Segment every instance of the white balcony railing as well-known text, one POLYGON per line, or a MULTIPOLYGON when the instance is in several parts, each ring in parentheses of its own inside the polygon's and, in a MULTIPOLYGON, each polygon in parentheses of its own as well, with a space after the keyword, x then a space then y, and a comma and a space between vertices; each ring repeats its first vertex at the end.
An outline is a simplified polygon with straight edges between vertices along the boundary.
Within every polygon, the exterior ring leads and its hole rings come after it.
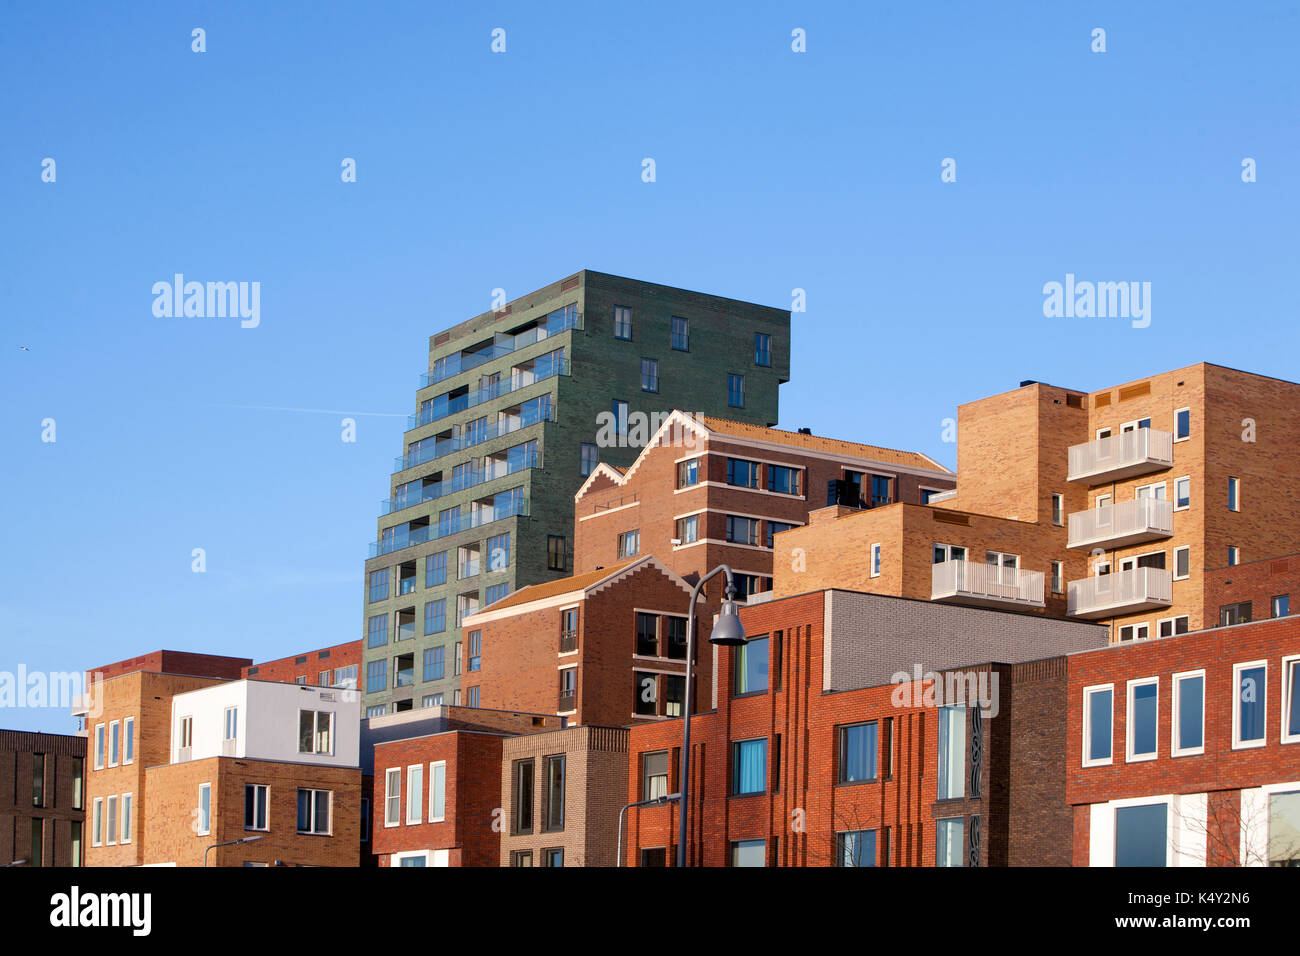
POLYGON ((1107 617, 1171 606, 1172 602, 1172 573, 1166 569, 1141 567, 1069 582, 1067 590, 1067 610, 1069 615, 1085 618, 1107 617))
POLYGON ((959 560, 950 560, 934 564, 932 568, 932 600, 999 607, 1012 606, 1044 607, 1044 572, 959 560))
POLYGON ((1099 545, 1114 547, 1154 540, 1171 536, 1173 532, 1173 503, 1167 500, 1152 498, 1137 498, 1114 505, 1077 512, 1070 514, 1068 524, 1068 548, 1089 548, 1099 545))
POLYGON ((1068 450, 1068 480, 1097 484, 1148 473, 1171 467, 1173 463, 1173 433, 1145 428, 1140 428, 1094 441, 1072 446, 1068 450))

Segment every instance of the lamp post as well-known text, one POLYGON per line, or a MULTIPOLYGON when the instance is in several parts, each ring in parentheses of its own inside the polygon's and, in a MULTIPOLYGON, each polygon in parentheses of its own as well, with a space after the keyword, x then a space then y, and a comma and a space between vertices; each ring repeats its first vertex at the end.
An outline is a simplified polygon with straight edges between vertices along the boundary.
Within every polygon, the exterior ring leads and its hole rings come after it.
POLYGON ((679 800, 680 794, 667 794, 658 797, 626 804, 620 811, 618 836, 615 867, 622 867, 622 845, 626 811, 631 808, 664 805, 670 802, 679 800))
POLYGON ((257 835, 219 843, 208 846, 205 850, 203 868, 207 867, 208 852, 212 849, 222 847, 255 842, 261 840, 263 836, 257 835))
POLYGON ((719 573, 726 573, 726 599, 722 605, 720 615, 710 634, 710 643, 725 646, 741 646, 747 642, 734 599, 736 590, 732 571, 728 565, 721 564, 700 578, 692 590, 688 612, 685 690, 683 708, 683 736, 679 778, 679 829, 677 853, 677 867, 685 867, 689 801, 691 709, 693 689, 694 620, 696 603, 704 584, 719 573))

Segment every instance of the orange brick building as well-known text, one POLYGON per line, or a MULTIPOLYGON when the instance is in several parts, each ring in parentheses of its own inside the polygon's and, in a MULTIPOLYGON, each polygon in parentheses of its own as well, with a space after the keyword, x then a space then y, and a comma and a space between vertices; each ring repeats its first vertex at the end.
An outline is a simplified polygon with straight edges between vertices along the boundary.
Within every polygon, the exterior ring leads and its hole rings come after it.
POLYGON ((359 675, 362 654, 362 642, 357 640, 242 668, 240 677, 328 687, 343 687, 360 690, 359 675))

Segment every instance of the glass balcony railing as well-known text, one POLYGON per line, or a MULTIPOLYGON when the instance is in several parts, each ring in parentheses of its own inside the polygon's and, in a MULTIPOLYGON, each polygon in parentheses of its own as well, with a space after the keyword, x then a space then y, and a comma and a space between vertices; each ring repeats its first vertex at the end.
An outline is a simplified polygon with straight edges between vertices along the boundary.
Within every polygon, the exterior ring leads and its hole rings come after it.
POLYGON ((438 539, 511 517, 528 515, 528 500, 519 495, 507 495, 509 501, 481 508, 456 518, 440 518, 437 525, 422 526, 412 529, 405 525, 400 526, 389 535, 377 542, 372 542, 369 547, 369 557, 373 558, 438 539))
POLYGON ((461 412, 553 377, 570 374, 570 361, 563 359, 545 361, 539 359, 536 368, 526 373, 513 375, 510 380, 487 385, 452 399, 443 396, 415 414, 408 416, 407 423, 408 431, 461 412))
POLYGON ((412 686, 415 682, 414 669, 400 670, 396 672, 395 679, 395 686, 398 687, 412 686))
POLYGON ((433 369, 420 377, 420 388, 438 383, 539 342, 568 330, 583 328, 583 314, 576 311, 576 305, 555 311, 538 327, 516 335, 498 334, 491 346, 471 352, 458 352, 436 360, 433 369))
POLYGON ((394 474, 435 459, 545 421, 555 421, 554 408, 548 403, 545 407, 528 411, 482 428, 478 428, 465 434, 440 441, 423 443, 418 451, 413 451, 394 460, 394 474))
POLYGON ((389 514, 509 475, 538 466, 538 455, 535 449, 508 457, 507 461, 496 463, 491 466, 468 470, 461 475, 425 486, 418 491, 383 500, 380 506, 380 517, 389 514))

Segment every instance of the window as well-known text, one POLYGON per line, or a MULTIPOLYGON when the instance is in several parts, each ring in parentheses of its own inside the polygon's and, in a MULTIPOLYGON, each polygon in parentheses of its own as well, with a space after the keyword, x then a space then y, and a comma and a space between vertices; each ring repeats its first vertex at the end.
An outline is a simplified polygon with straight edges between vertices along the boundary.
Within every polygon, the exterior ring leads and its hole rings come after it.
POLYGON ((328 668, 318 673, 318 686, 327 687, 331 686, 331 670, 328 668))
POLYGON ((329 755, 333 754, 332 743, 332 712, 299 710, 299 753, 329 755))
POLYGON ((1162 619, 1159 623, 1159 628, 1158 632, 1160 637, 1169 637, 1178 634, 1184 634, 1189 632, 1189 618, 1186 614, 1175 618, 1162 619))
POLYGON ((1204 753, 1204 700, 1205 680, 1204 671, 1173 675, 1172 733, 1174 738, 1171 745, 1172 756, 1204 753))
POLYGON ((769 465, 767 469, 767 490, 778 493, 793 495, 800 495, 800 469, 777 465, 769 465))
POLYGON ((616 339, 631 341, 632 337, 632 328, 631 309, 625 306, 616 306, 614 308, 614 318, 613 334, 616 339))
POLYGON ((1063 562, 1053 560, 1050 565, 1051 571, 1051 593, 1056 594, 1061 594, 1063 589, 1063 562))
POLYGON ((1174 549, 1174 580, 1184 580, 1190 577, 1190 546, 1179 546, 1174 549))
POLYGON ((1083 767, 1109 765, 1112 761, 1112 731, 1113 685, 1084 688, 1083 697, 1083 767))
POLYGON ((762 867, 766 865, 766 841, 762 839, 735 841, 731 842, 731 867, 762 867))
MULTIPOLYGON (((204 783, 199 786, 198 814, 195 820, 198 835, 206 835, 210 833, 211 811, 211 783, 204 783)), ((110 827, 112 826, 110 812, 110 827)))
POLYGON ((562 848, 549 848, 542 850, 542 865, 546 867, 563 867, 563 856, 564 852, 562 848))
POLYGON ((444 693, 435 693, 437 694, 423 695, 421 704, 422 708, 437 707, 443 706, 444 700, 444 693))
POLYGON ((1175 441, 1180 441, 1188 439, 1191 433, 1190 424, 1190 408, 1182 408, 1175 411, 1175 441))
POLYGON ((1167 860, 1167 803, 1119 807, 1115 810, 1115 867, 1164 867, 1167 860))
POLYGON ((744 517, 728 515, 726 519, 726 542, 747 545, 758 545, 758 538, 759 522, 755 519, 744 517))
POLYGON ((193 719, 190 715, 180 718, 179 725, 179 746, 181 750, 186 750, 192 747, 193 737, 193 719))
POLYGON ((1270 611, 1271 617, 1276 618, 1289 616, 1289 595, 1281 595, 1272 597, 1270 604, 1270 611))
POLYGON ((1240 510, 1240 503, 1239 499, 1240 491, 1240 479, 1235 477, 1228 477, 1228 509, 1235 512, 1240 510))
POLYGON ((671 349, 685 351, 689 351, 689 343, 688 320, 684 318, 673 316, 671 320, 671 349))
POLYGON ((479 597, 477 591, 459 595, 457 596, 457 613, 456 626, 460 626, 467 617, 477 613, 479 609, 479 597))
POLYGON ((742 459, 727 458, 727 474, 726 481, 728 485, 749 488, 759 488, 759 463, 742 459))
POLYGON ((480 560, 480 551, 479 544, 475 544, 458 547, 458 578, 463 579, 477 576, 480 572, 481 565, 480 560))
POLYGON ((83 865, 83 823, 79 820, 71 820, 70 825, 70 866, 79 867, 83 865))
POLYGON ((658 616, 652 613, 638 612, 636 616, 636 638, 635 653, 639 656, 658 656, 659 652, 658 643, 658 616))
POLYGON ((781 522, 769 520, 765 522, 765 542, 767 548, 774 548, 774 536, 797 526, 791 523, 781 522))
POLYGON ((560 637, 560 653, 575 652, 578 648, 578 607, 562 609, 560 615, 561 632, 560 637))
POLYGON ((526 850, 522 851, 512 851, 511 858, 511 867, 525 867, 530 868, 533 866, 532 855, 532 851, 526 850))
POLYGON ((549 832, 564 830, 565 816, 565 755, 552 755, 544 758, 544 791, 543 830, 549 832))
MULTIPOLYGON (((106 845, 114 845, 118 844, 119 799, 115 794, 106 798, 105 808, 106 828, 106 845)), ((208 830, 208 825, 204 822, 204 832, 208 830)))
POLYGON ((371 603, 386 599, 389 595, 389 570, 386 568, 370 572, 369 579, 369 590, 368 599, 371 603))
POLYGON ((1174 511, 1185 510, 1190 507, 1190 476, 1184 476, 1174 479, 1174 511))
POLYGON ((584 442, 580 444, 580 474, 584 477, 589 476, 595 469, 599 460, 599 453, 597 444, 584 442))
MULTIPOLYGON (((386 677, 386 660, 380 659, 367 662, 366 692, 373 692, 385 690, 387 686, 386 677)), ((377 715, 368 713, 368 717, 377 715)), ((379 715, 383 714, 382 709, 379 715)))
POLYGON ((98 846, 102 845, 103 826, 103 798, 94 798, 93 802, 92 823, 92 846, 98 846))
POLYGON ((547 535, 547 569, 554 571, 567 571, 567 540, 565 536, 547 535))
POLYGON ((676 537, 679 544, 688 544, 696 542, 699 537, 699 515, 694 515, 684 518, 678 519, 676 527, 676 537))
POLYGON ((268 809, 269 789, 267 785, 245 784, 245 797, 244 828, 247 830, 264 831, 268 830, 268 809))
POLYGON ((1240 554, 1238 546, 1229 546, 1227 550, 1227 566, 1237 566, 1240 562, 1240 554))
POLYGON ((573 709, 576 705, 577 668, 566 668, 559 671, 559 679, 560 687, 559 691, 560 703, 569 709, 573 709))
POLYGON ((1300 867, 1300 791, 1269 793, 1268 821, 1268 866, 1273 867, 1300 867))
POLYGON ((851 783, 876 780, 877 774, 878 734, 878 725, 875 721, 841 727, 839 731, 839 764, 838 779, 840 783, 851 783))
POLYGON ((634 671, 634 701, 633 714, 639 716, 655 716, 658 712, 657 676, 653 673, 634 671))
POLYGON ((1266 662, 1256 662, 1249 664, 1234 665, 1234 682, 1236 701, 1233 711, 1233 748, 1261 746, 1265 743, 1265 714, 1267 667, 1266 662))
POLYGON ((627 401, 617 400, 612 400, 612 410, 614 426, 614 434, 618 436, 626 436, 628 432, 628 421, 629 407, 627 401))
POLYGON ((639 550, 639 529, 619 534, 618 537, 618 557, 621 559, 635 556, 639 550))
POLYGON ((482 644, 481 631, 476 630, 469 632, 468 641, 469 646, 468 649, 469 656, 468 667, 469 672, 475 672, 481 670, 481 650, 482 644))
POLYGON ((1064 522, 1064 495, 1057 493, 1053 493, 1051 497, 1052 515, 1052 524, 1056 526, 1062 526, 1064 522))
POLYGON ((701 457, 678 463, 678 487, 683 488, 693 486, 700 480, 701 457))
POLYGON ((936 820, 936 867, 961 867, 963 863, 964 821, 961 817, 936 820))
POLYGON ((84 797, 84 757, 75 756, 71 758, 72 764, 72 809, 83 809, 84 797))
POLYGON ((966 710, 965 706, 940 707, 938 717, 938 799, 957 799, 965 796, 965 783, 964 768, 965 764, 966 710))
POLYGON ((513 784, 514 796, 513 834, 531 833, 533 828, 534 770, 534 760, 529 759, 514 761, 513 784))
POLYGON ((480 687, 474 686, 467 689, 467 693, 466 706, 477 709, 480 705, 480 687))
MULTIPOLYGON (((462 642, 455 642, 453 648, 453 675, 458 676, 462 674, 462 642)), ((459 706, 459 699, 455 703, 459 706)))
POLYGON ((445 761, 430 763, 429 770, 430 786, 429 807, 429 823, 445 821, 446 784, 446 766, 445 761))
POLYGON ((669 753, 665 751, 642 754, 642 800, 653 800, 668 795, 669 774, 668 769, 669 753))
POLYGON ((1158 744, 1158 679, 1130 680, 1127 685, 1128 694, 1126 728, 1127 744, 1127 762, 1156 759, 1158 744))
POLYGON ((118 765, 120 752, 120 725, 118 721, 112 721, 109 725, 109 767, 114 767, 118 765))
POLYGON ((344 688, 355 689, 357 685, 358 665, 353 664, 342 667, 335 668, 333 672, 333 678, 331 686, 335 687, 344 688))
POLYGON ((297 831, 302 834, 323 835, 330 835, 330 821, 331 791, 300 788, 297 792, 297 831))
POLYGON ((873 543, 870 547, 870 576, 874 578, 879 576, 881 572, 881 566, 882 560, 880 543, 873 543))
POLYGON ((400 825, 401 781, 401 768, 386 770, 385 797, 385 827, 392 827, 400 825))
POLYGON ((445 675, 445 646, 436 646, 425 650, 423 656, 423 681, 427 682, 444 679, 445 675))
POLYGON ((227 741, 237 740, 238 736, 238 708, 233 707, 225 708, 224 715, 224 732, 223 739, 227 741))
POLYGON ((384 716, 387 712, 388 708, 386 704, 381 704, 377 705, 367 706, 365 715, 367 719, 384 716))
POLYGON ((1249 623, 1252 619, 1252 601, 1247 601, 1234 604, 1222 606, 1220 610, 1220 626, 1230 626, 1245 623, 1249 623))
POLYGON ((388 643, 388 614, 373 615, 368 619, 367 634, 367 646, 371 648, 383 646, 388 643))
POLYGON ((744 376, 732 373, 728 373, 728 407, 744 408, 745 403, 744 376))
POLYGON ((407 768, 407 809, 406 822, 409 826, 422 823, 423 799, 423 765, 414 765, 407 768))
POLYGON ((493 572, 507 569, 510 563, 511 551, 509 532, 489 537, 487 543, 488 565, 486 570, 493 572))
MULTIPOLYGON (((680 717, 682 713, 682 708, 685 692, 685 677, 680 675, 664 675, 664 715, 670 717, 680 717)), ((685 657, 684 652, 680 657, 685 657)))
POLYGON ((769 334, 763 333, 755 333, 755 365, 762 367, 771 367, 771 338, 769 334))
POLYGON ((31 847, 28 865, 34 867, 40 867, 44 865, 44 819, 39 817, 33 817, 31 821, 31 847))
POLYGON ((41 753, 33 753, 33 806, 39 808, 45 806, 45 755, 41 753))
POLYGON ((765 790, 767 741, 765 737, 733 743, 732 756, 732 795, 762 794, 765 790))
POLYGON ((1136 639, 1145 639, 1149 637, 1149 625, 1145 623, 1142 624, 1121 626, 1118 631, 1118 637, 1120 642, 1127 642, 1136 639))
POLYGON ((642 358, 641 363, 641 390, 644 392, 657 393, 659 389, 658 386, 658 365, 657 360, 648 358, 642 358))
POLYGON ((101 724, 96 726, 95 731, 95 744, 94 769, 98 770, 104 768, 105 746, 105 726, 101 724))
POLYGON ((446 599, 438 599, 425 604, 425 620, 424 631, 426 635, 445 632, 446 626, 446 599))
POLYGON ((875 866, 876 856, 876 830, 856 830, 854 831, 842 831, 836 834, 836 865, 842 867, 858 867, 875 866))
POLYGON ((758 693, 768 691, 769 642, 767 636, 752 639, 747 643, 736 647, 733 657, 734 663, 734 695, 758 693))
POLYGON ((440 552, 428 556, 426 560, 426 589, 446 584, 447 558, 446 552, 440 552))

